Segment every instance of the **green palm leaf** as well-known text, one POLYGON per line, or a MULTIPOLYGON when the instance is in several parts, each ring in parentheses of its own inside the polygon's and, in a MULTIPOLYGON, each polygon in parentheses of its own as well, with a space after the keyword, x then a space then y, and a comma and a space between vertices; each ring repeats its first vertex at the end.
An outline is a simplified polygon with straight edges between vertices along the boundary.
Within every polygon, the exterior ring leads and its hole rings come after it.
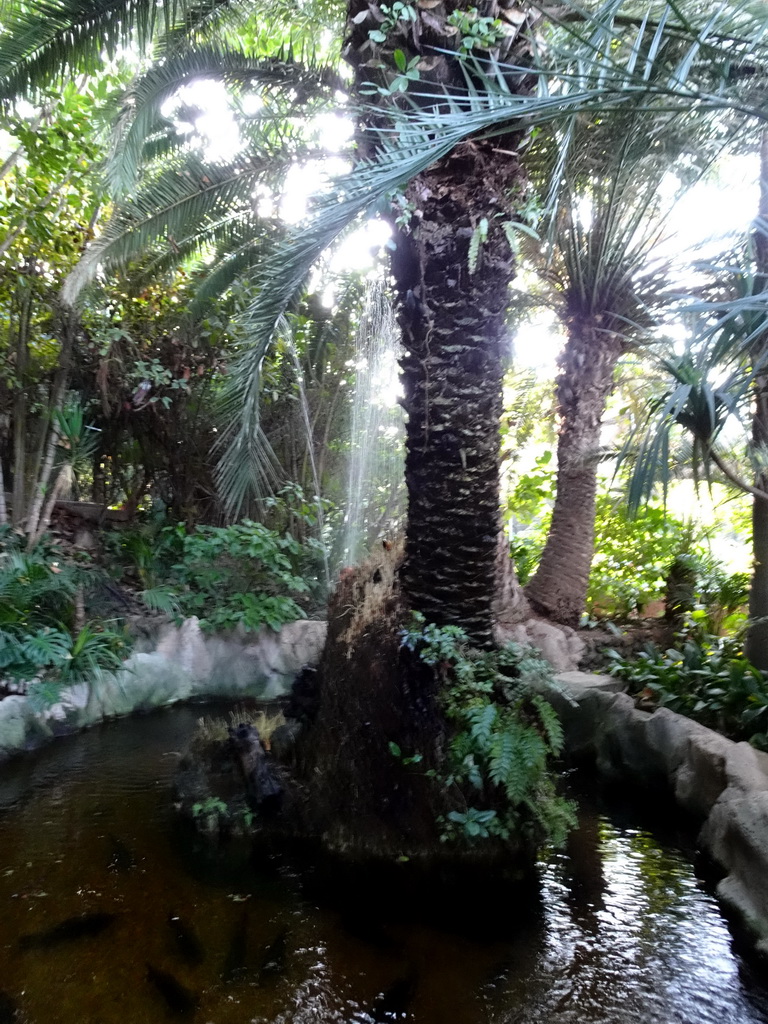
MULTIPOLYGON (((113 192, 120 195, 134 187, 140 168, 145 162, 145 147, 160 123, 168 123, 160 114, 162 106, 186 84, 202 78, 224 81, 230 85, 256 87, 265 95, 284 99, 284 103, 269 114, 273 124, 271 150, 276 149, 276 140, 287 117, 299 110, 306 118, 311 100, 319 95, 327 97, 341 84, 331 66, 299 63, 292 59, 256 59, 220 44, 209 44, 172 54, 154 65, 132 85, 125 95, 123 108, 115 130, 113 153, 108 166, 108 179, 113 192)), ((270 135, 263 128, 260 132, 251 134, 251 145, 263 145, 270 135)), ((287 129, 282 128, 283 135, 292 142, 287 129)))

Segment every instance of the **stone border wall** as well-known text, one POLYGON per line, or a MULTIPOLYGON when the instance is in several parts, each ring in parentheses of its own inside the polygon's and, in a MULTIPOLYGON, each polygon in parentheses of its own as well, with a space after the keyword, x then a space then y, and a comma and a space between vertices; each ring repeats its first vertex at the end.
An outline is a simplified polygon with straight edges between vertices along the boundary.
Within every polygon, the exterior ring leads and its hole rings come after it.
POLYGON ((103 673, 92 680, 64 689, 57 704, 40 710, 29 697, 16 695, 0 700, 0 761, 22 750, 32 749, 54 736, 72 733, 109 719, 193 699, 272 698, 286 693, 304 666, 317 664, 324 645, 327 623, 303 619, 286 625, 279 633, 266 629, 256 634, 228 637, 203 635, 196 618, 190 618, 179 627, 169 626, 162 632, 153 651, 134 653, 117 673, 103 673))
POLYGON ((726 873, 716 889, 720 900, 739 918, 753 938, 758 953, 768 957, 768 755, 743 742, 736 743, 695 722, 663 708, 650 712, 636 709, 634 700, 622 691, 623 683, 610 677, 567 672, 557 676, 563 692, 547 694, 560 714, 565 732, 565 749, 571 757, 593 760, 601 776, 614 780, 629 779, 635 784, 666 787, 680 806, 703 822, 697 843, 726 873))

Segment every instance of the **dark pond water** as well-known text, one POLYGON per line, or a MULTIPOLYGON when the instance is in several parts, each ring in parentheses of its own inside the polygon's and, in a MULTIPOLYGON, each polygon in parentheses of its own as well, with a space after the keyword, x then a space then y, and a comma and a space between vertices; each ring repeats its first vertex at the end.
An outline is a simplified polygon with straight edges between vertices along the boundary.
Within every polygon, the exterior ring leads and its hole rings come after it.
POLYGON ((317 906, 307 895, 300 872, 282 864, 258 871, 243 848, 231 847, 220 856, 205 855, 174 822, 167 797, 177 755, 201 711, 185 708, 103 726, 0 769, 0 991, 0 1023, 13 1020, 37 1024, 145 1024, 173 1020, 186 998, 170 977, 198 1002, 186 1015, 203 1024, 321 1024, 399 1019, 419 1024, 735 1024, 768 1023, 768 997, 755 976, 733 952, 730 934, 713 899, 701 887, 686 856, 649 833, 585 806, 581 826, 568 851, 541 865, 541 898, 534 913, 510 913, 482 940, 484 918, 498 908, 480 905, 473 936, 405 920, 372 921, 361 901, 355 913, 317 906), (88 914, 115 915, 81 920, 76 928, 102 931, 68 938, 55 928, 67 919, 88 914))

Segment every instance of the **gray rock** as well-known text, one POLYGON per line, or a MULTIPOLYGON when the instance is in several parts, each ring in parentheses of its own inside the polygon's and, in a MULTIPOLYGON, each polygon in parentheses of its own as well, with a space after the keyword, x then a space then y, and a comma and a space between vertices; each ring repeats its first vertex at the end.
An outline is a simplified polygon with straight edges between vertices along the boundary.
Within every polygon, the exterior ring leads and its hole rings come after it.
POLYGON ((511 624, 498 624, 494 631, 495 640, 501 644, 512 641, 533 646, 539 649, 543 656, 558 673, 575 671, 584 652, 584 644, 576 631, 569 627, 556 624, 544 619, 529 617, 524 621, 511 624))
POLYGON ((314 666, 319 662, 327 630, 326 622, 302 620, 286 625, 279 633, 266 629, 256 634, 224 637, 204 635, 196 618, 186 620, 180 627, 168 626, 162 631, 153 650, 133 653, 118 672, 99 674, 90 681, 62 690, 57 703, 38 713, 25 696, 9 696, 0 702, 0 760, 52 736, 76 731, 103 720, 163 706, 193 697, 205 698, 274 697, 287 693, 293 681, 304 666, 314 666))
POLYGON ((663 708, 650 713, 638 710, 626 694, 611 692, 603 677, 567 672, 556 677, 572 702, 552 691, 547 695, 559 711, 564 728, 566 753, 592 759, 602 775, 613 779, 628 778, 641 784, 656 783, 664 785, 682 807, 703 821, 698 843, 726 873, 717 893, 753 935, 756 949, 768 956, 768 756, 744 743, 735 743, 701 725, 663 708))

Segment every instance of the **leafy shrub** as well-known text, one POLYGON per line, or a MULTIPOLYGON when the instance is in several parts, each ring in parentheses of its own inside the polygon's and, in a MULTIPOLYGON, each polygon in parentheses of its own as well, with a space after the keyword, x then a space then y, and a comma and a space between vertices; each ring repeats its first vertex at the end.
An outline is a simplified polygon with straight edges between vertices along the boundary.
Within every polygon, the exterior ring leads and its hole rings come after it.
POLYGON ((308 584, 295 570, 305 553, 302 545, 289 534, 281 535, 256 522, 245 520, 227 527, 201 526, 189 533, 183 524, 162 529, 160 536, 164 552, 175 555, 175 560, 166 567, 164 584, 145 591, 143 595, 148 606, 184 617, 195 615, 199 617, 202 628, 209 630, 258 629, 265 625, 277 630, 285 623, 305 617, 305 613, 292 595, 302 595, 308 592, 308 584))
POLYGON ((613 673, 629 681, 630 693, 639 694, 657 704, 682 714, 738 740, 748 739, 761 748, 768 746, 768 676, 743 658, 736 640, 710 636, 700 641, 689 637, 679 647, 662 651, 650 644, 634 659, 625 659, 614 651, 608 652, 613 664, 613 673))
POLYGON ((92 565, 69 560, 60 548, 45 538, 31 550, 24 549, 24 538, 6 528, 0 535, 0 678, 20 684, 31 684, 28 691, 32 699, 41 706, 56 700, 62 686, 91 677, 99 670, 118 668, 127 652, 126 638, 107 624, 87 624, 73 633, 75 595, 95 578, 92 565))
POLYGON ((630 515, 624 499, 609 495, 598 497, 595 524, 595 550, 588 588, 587 609, 589 614, 623 618, 642 609, 645 605, 664 596, 668 571, 673 560, 684 545, 689 543, 690 532, 688 527, 663 509, 648 505, 640 509, 634 516, 630 515))
MULTIPOLYGON (((605 493, 597 497, 595 524, 595 552, 590 575, 586 608, 589 616, 625 618, 664 596, 666 579, 670 564, 689 538, 689 528, 663 509, 647 505, 631 516, 623 495, 605 493)), ((510 548, 518 578, 523 586, 536 571, 547 539, 555 493, 556 468, 552 463, 551 452, 545 452, 537 461, 532 470, 519 478, 509 500, 508 509, 516 530, 510 548)))
POLYGON ((411 627, 402 631, 402 645, 413 651, 436 672, 442 682, 441 696, 445 713, 452 729, 442 781, 446 787, 456 786, 466 796, 466 809, 449 811, 444 821, 446 838, 459 835, 471 840, 494 836, 504 840, 515 834, 527 835, 537 841, 560 845, 575 822, 572 805, 557 794, 549 762, 562 750, 562 730, 555 710, 536 689, 551 681, 551 668, 533 649, 514 644, 487 653, 468 647, 466 634, 460 627, 427 625, 421 615, 414 615, 411 627))

